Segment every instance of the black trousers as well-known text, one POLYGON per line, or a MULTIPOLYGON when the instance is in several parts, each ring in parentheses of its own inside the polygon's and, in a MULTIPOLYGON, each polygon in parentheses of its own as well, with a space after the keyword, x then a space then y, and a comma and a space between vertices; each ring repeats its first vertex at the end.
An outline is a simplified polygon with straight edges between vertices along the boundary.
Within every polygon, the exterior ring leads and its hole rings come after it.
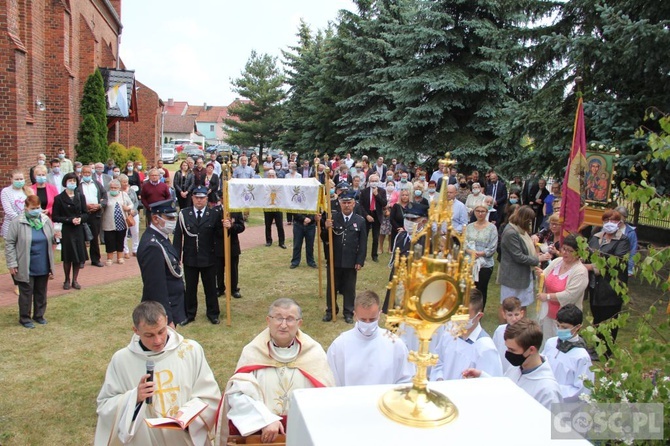
MULTIPOLYGON (((225 293, 225 257, 216 257, 216 281, 217 291, 222 294, 225 293)), ((231 292, 239 291, 238 278, 239 280, 239 255, 231 255, 231 292)))
POLYGON ((88 221, 93 237, 93 238, 89 243, 89 256, 92 264, 99 262, 101 257, 100 250, 99 240, 99 236, 101 231, 101 217, 93 215, 90 215, 88 221))
POLYGON ((378 249, 380 229, 381 224, 379 220, 377 219, 376 215, 373 215, 373 222, 366 221, 367 236, 369 240, 370 231, 372 230, 372 240, 371 259, 378 259, 378 249))
POLYGON ((185 303, 186 317, 190 319, 195 319, 198 307, 197 292, 199 277, 202 277, 202 281, 205 294, 206 314, 209 319, 219 318, 220 313, 216 288, 216 266, 212 265, 207 267, 194 267, 184 265, 185 293, 185 303))
MULTIPOLYGON (((335 297, 336 301, 338 292, 343 295, 344 311, 343 313, 345 317, 353 317, 355 293, 356 293, 356 288, 357 272, 355 268, 338 268, 334 268, 335 289, 336 295, 335 297)), ((327 286, 326 301, 327 313, 332 313, 331 297, 330 274, 327 269, 327 286)), ((339 307, 336 302, 336 315, 339 311, 339 307)))
MULTIPOLYGON (((596 325, 602 322, 604 322, 612 318, 617 318, 622 308, 622 303, 617 305, 609 305, 605 306, 591 305, 591 312, 594 319, 593 323, 596 325)), ((618 328, 613 328, 610 332, 612 337, 613 343, 616 339, 618 334, 618 328)), ((611 354, 611 350, 608 345, 606 355, 608 358, 611 354)))
POLYGON ((479 275, 479 281, 475 283, 476 288, 480 291, 483 297, 483 308, 485 308, 487 300, 487 294, 488 284, 492 275, 493 269, 492 267, 488 268, 480 268, 479 275))
POLYGON ((283 224, 282 212, 276 211, 271 212, 264 212, 265 232, 266 239, 266 243, 272 243, 272 232, 271 234, 272 223, 275 222, 277 228, 278 240, 279 244, 282 245, 285 243, 285 234, 283 224))
POLYGON ((18 282, 19 292, 19 296, 18 300, 19 306, 19 322, 22 324, 31 322, 31 306, 32 308, 32 319, 37 320, 43 318, 47 305, 47 287, 49 274, 41 276, 29 276, 29 282, 18 282))

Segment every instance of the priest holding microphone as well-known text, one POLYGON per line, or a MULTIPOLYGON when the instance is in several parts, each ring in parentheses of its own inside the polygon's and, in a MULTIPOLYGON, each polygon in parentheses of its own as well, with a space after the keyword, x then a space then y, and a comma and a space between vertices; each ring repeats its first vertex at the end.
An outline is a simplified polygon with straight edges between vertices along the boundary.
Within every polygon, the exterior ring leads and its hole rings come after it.
POLYGON ((94 445, 209 445, 210 430, 214 427, 216 413, 221 397, 220 389, 208 364, 202 348, 197 342, 185 339, 167 325, 167 314, 162 304, 155 301, 144 301, 133 310, 133 336, 129 345, 114 354, 108 367, 103 385, 97 398, 97 409, 98 419, 94 445), (208 406, 192 422, 186 430, 149 427, 145 420, 157 417, 174 417, 191 405, 195 405, 204 403, 208 406), (149 373, 153 367, 153 377, 149 373))

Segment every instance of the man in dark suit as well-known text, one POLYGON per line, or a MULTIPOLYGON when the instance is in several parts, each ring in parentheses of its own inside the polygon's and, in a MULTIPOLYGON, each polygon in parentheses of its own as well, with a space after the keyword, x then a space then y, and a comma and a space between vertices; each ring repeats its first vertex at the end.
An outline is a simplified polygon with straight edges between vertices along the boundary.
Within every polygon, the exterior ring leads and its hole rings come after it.
MULTIPOLYGON (((322 219, 321 234, 322 240, 328 242, 328 228, 332 228, 333 238, 333 264, 327 266, 334 269, 335 290, 340 292, 343 296, 345 323, 353 323, 354 300, 356 291, 357 272, 364 266, 367 246, 367 232, 365 227, 366 223, 364 218, 354 212, 355 199, 353 191, 348 191, 339 197, 341 212, 333 213, 332 218, 322 219)), ((330 273, 327 273, 327 292, 326 301, 327 309, 322 321, 327 322, 332 320, 330 273)))
MULTIPOLYGON (((230 239, 231 261, 231 294, 233 298, 242 298, 238 282, 239 278, 239 260, 241 251, 238 234, 244 232, 245 228, 243 214, 238 212, 234 212, 230 214, 228 219, 223 222, 224 226, 228 228, 228 235, 230 239)), ((223 237, 223 230, 219 235, 218 230, 215 234, 216 273, 217 291, 218 296, 223 296, 226 290, 225 285, 225 263, 223 237)), ((222 204, 215 207, 223 215, 222 204)))
POLYGON ((505 217, 504 212, 508 197, 507 190, 504 182, 500 180, 495 172, 491 172, 489 178, 489 182, 486 188, 486 195, 493 197, 494 201, 493 205, 496 212, 496 224, 498 229, 503 222, 505 217))
POLYGON ((198 186, 193 191, 192 198, 193 206, 182 209, 179 214, 179 220, 174 236, 173 245, 179 253, 184 266, 185 290, 185 302, 186 318, 179 325, 184 326, 194 321, 196 316, 198 304, 197 297, 198 280, 201 276, 205 294, 206 314, 211 324, 220 324, 219 317, 220 313, 216 285, 216 258, 214 249, 216 234, 223 232, 221 208, 207 208, 208 189, 204 186, 198 186))
POLYGON ((145 231, 138 246, 137 257, 143 282, 142 301, 152 300, 160 302, 165 308, 168 318, 168 323, 173 327, 185 319, 184 300, 184 283, 182 278, 183 274, 180 264, 180 255, 170 242, 169 237, 174 231, 178 214, 176 204, 173 200, 165 200, 153 203, 150 207, 150 225, 145 231))
POLYGON ((93 179, 91 167, 87 165, 82 167, 82 181, 79 187, 80 191, 85 197, 89 216, 87 224, 90 226, 93 238, 89 243, 89 249, 91 264, 98 267, 102 267, 105 265, 100 261, 101 257, 99 237, 101 232, 101 222, 103 211, 107 204, 107 193, 103 186, 93 179))
POLYGON ((522 204, 526 205, 530 204, 534 201, 537 194, 539 190, 539 185, 535 169, 531 173, 531 174, 524 184, 521 197, 522 204))
POLYGON ((383 211, 387 204, 386 191, 384 187, 379 187, 379 176, 375 173, 369 176, 369 186, 363 189, 360 196, 359 202, 366 221, 366 232, 368 237, 372 229, 372 248, 371 257, 374 262, 378 262, 378 245, 381 222, 383 219, 383 211))
POLYGON ((388 170, 388 168, 386 164, 384 164, 384 158, 382 157, 378 157, 377 162, 373 165, 369 171, 370 172, 368 176, 368 179, 373 173, 377 174, 379 178, 385 178, 388 170))

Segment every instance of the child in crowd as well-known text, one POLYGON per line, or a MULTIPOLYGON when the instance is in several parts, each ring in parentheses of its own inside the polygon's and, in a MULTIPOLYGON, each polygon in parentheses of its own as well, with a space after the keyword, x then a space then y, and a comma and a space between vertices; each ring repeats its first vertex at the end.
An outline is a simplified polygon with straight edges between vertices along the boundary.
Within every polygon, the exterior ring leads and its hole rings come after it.
POLYGON ((468 368, 475 368, 486 371, 490 376, 502 376, 502 366, 496 349, 492 339, 479 323, 483 315, 483 297, 479 290, 473 289, 471 293, 469 307, 469 320, 466 332, 457 338, 451 332, 451 327, 448 323, 438 342, 437 351, 439 357, 437 365, 431 370, 430 377, 431 381, 455 379, 460 379, 464 370, 468 368))
POLYGON ((557 336, 548 339, 542 353, 546 357, 559 384, 562 396, 564 402, 579 402, 579 394, 590 394, 590 389, 585 388, 581 377, 586 376, 588 380, 594 381, 594 374, 590 369, 592 363, 584 341, 578 333, 582 326, 583 314, 581 310, 573 304, 567 304, 557 311, 557 336))
POLYGON ((506 323, 499 325, 495 331, 493 337, 493 341, 501 360, 503 372, 504 374, 511 366, 510 362, 504 357, 507 350, 505 343, 504 336, 505 331, 508 325, 512 325, 525 316, 525 309, 522 308, 520 300, 516 297, 506 297, 502 303, 502 313, 506 323))
MULTIPOLYGON (((551 367, 546 359, 540 355, 539 350, 542 343, 542 331, 537 322, 524 318, 509 326, 505 330, 504 338, 507 349, 505 356, 512 366, 504 375, 509 378, 546 408, 551 409, 552 403, 562 403, 560 387, 554 376, 551 367)), ((489 377, 489 373, 473 368, 469 368, 462 373, 465 378, 489 377)))

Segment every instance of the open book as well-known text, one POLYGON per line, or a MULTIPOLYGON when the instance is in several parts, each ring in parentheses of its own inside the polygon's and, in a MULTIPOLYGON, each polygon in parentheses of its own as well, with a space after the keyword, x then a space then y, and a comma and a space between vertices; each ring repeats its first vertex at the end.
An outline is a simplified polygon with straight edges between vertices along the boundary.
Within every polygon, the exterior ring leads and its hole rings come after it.
POLYGON ((207 408, 208 404, 201 401, 195 401, 186 407, 180 409, 175 417, 164 417, 144 419, 149 427, 155 428, 178 429, 185 430, 199 414, 207 408))

